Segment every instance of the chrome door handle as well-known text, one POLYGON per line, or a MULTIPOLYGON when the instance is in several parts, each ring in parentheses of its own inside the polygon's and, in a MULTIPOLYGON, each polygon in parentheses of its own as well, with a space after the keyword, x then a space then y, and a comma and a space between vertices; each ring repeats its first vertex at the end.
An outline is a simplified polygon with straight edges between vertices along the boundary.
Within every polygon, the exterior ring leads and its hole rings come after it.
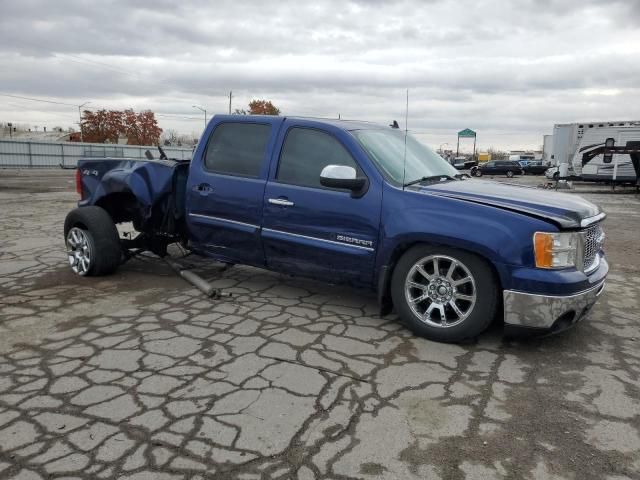
POLYGON ((282 206, 294 206, 294 203, 286 199, 280 198, 269 198, 268 201, 271 204, 282 206))

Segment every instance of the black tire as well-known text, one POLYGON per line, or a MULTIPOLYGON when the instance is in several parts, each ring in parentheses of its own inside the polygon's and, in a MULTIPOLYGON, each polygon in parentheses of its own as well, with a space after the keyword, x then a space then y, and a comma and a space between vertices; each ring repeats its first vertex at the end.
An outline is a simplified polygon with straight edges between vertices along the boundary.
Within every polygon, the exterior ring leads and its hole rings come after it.
POLYGON ((477 177, 481 177, 483 173, 482 172, 480 168, 478 168, 477 170, 476 168, 475 175, 477 177))
POLYGON ((398 262, 394 270, 391 281, 391 295, 395 308, 401 319, 409 329, 417 335, 431 340, 443 342, 460 342, 474 338, 484 331, 494 320, 497 308, 500 290, 499 283, 488 263, 483 259, 469 252, 441 246, 435 246, 423 244, 414 247, 405 252, 398 262), (440 255, 450 257, 463 264, 472 275, 475 285, 476 301, 467 317, 458 324, 446 327, 434 326, 424 322, 413 312, 405 295, 405 281, 415 263, 424 258, 434 255, 440 255))
POLYGON ((90 247, 90 265, 85 275, 90 276, 99 276, 111 274, 118 268, 122 259, 122 251, 118 232, 115 225, 107 211, 97 206, 88 206, 74 209, 67 215, 64 225, 64 237, 66 243, 70 229, 75 227, 80 228, 87 236, 90 247))
POLYGON ((558 180, 559 178, 559 172, 554 172, 553 177, 554 180, 558 180))
POLYGON ((513 178, 514 174, 514 172, 510 170, 509 169, 506 173, 506 176, 509 178, 513 178))

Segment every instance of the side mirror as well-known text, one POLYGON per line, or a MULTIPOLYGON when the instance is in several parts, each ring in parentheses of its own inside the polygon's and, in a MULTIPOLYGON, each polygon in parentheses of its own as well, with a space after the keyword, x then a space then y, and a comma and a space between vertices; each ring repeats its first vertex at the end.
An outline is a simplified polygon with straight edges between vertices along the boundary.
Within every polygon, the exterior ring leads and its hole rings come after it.
POLYGON ((359 196, 363 194, 369 181, 364 177, 357 177, 357 172, 353 167, 340 165, 329 165, 324 167, 320 175, 320 184, 326 187, 351 190, 353 196, 359 196))

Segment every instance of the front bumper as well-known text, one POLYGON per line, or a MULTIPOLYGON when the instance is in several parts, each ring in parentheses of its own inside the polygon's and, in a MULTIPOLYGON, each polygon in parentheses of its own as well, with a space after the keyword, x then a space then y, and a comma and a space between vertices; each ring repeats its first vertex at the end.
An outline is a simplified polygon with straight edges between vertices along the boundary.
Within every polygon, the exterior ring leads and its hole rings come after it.
POLYGON ((526 329, 533 329, 553 333, 566 329, 584 318, 604 289, 605 281, 601 280, 598 284, 578 293, 570 295, 546 295, 534 294, 511 290, 505 290, 503 294, 505 326, 526 329))

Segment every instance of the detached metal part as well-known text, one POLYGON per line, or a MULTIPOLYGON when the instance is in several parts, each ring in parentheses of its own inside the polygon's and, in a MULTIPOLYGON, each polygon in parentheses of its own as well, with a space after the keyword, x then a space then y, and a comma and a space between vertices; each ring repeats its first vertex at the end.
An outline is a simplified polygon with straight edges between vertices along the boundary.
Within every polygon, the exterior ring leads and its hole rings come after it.
POLYGON ((203 294, 209 298, 218 298, 222 296, 220 290, 210 285, 211 284, 195 273, 183 267, 177 263, 165 257, 163 260, 185 280, 200 290, 203 294))

